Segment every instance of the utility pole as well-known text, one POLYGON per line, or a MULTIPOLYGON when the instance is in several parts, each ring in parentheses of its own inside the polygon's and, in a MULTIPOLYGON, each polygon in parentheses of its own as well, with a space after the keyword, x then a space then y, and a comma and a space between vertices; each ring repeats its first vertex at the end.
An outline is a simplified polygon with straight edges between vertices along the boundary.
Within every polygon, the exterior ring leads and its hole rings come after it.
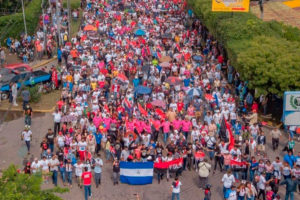
POLYGON ((67 0, 68 14, 68 37, 70 40, 71 28, 71 17, 69 16, 71 16, 70 1, 71 0, 67 0))
POLYGON ((23 0, 21 0, 22 6, 23 17, 25 32, 26 37, 27 35, 27 29, 25 15, 24 4, 23 0))
POLYGON ((259 4, 261 13, 261 20, 263 20, 264 16, 264 11, 263 6, 264 0, 259 0, 259 4))
POLYGON ((60 20, 59 11, 60 13, 58 5, 59 1, 60 0, 56 0, 56 21, 57 25, 58 39, 58 46, 62 45, 61 44, 61 39, 60 24, 60 20))

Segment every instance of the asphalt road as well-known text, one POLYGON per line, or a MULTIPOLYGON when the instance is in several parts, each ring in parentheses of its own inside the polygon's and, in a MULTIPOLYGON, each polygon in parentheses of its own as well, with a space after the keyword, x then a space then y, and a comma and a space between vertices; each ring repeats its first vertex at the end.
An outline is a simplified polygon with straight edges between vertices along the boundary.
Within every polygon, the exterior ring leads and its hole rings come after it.
MULTIPOLYGON (((120 200, 164 200, 171 199, 171 189, 172 178, 168 183, 165 178, 160 184, 158 184, 155 176, 151 185, 139 186, 133 186, 122 184, 114 186, 111 179, 112 173, 112 163, 104 162, 102 178, 102 184, 97 190, 93 184, 92 189, 92 199, 103 200, 120 200)), ((16 164, 22 167, 23 160, 27 155, 27 151, 24 142, 20 140, 20 135, 24 127, 24 118, 17 115, 15 116, 20 118, 2 124, 0 131, 0 168, 3 169, 7 167, 11 164, 16 164)), ((48 128, 53 128, 51 113, 42 114, 34 113, 32 124, 33 139, 32 143, 31 156, 38 157, 40 152, 39 145, 48 128)), ((204 198, 204 191, 198 188, 198 174, 194 171, 184 171, 180 179, 183 185, 182 186, 181 199, 186 200, 199 200, 204 198)), ((221 179, 224 174, 217 171, 213 176, 211 172, 209 179, 209 183, 212 184, 212 200, 222 200, 222 188, 221 179)), ((79 200, 84 199, 84 190, 79 188, 74 183, 70 191, 71 192, 60 195, 64 200, 79 200)), ((269 136, 269 130, 265 129, 267 137, 267 152, 272 161, 278 154, 282 158, 283 154, 280 150, 282 149, 283 145, 287 140, 286 136, 281 137, 279 150, 275 151, 271 150, 271 140, 269 136)), ((54 186, 50 183, 43 186, 43 188, 50 188, 54 186)), ((280 193, 284 198, 284 188, 283 185, 280 189, 280 193)), ((300 151, 300 147, 299 143, 296 143, 296 152, 300 151)), ((296 194, 295 199, 300 199, 300 195, 296 194)), ((61 180, 58 185, 62 186, 61 180)))

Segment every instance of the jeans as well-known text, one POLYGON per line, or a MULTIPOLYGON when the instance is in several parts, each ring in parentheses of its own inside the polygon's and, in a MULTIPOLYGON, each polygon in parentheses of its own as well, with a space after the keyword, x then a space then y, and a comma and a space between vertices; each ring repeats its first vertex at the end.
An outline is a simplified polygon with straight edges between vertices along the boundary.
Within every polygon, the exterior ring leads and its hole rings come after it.
POLYGON ((290 135, 290 138, 294 139, 293 138, 295 134, 295 131, 289 131, 290 135))
POLYGON ((164 137, 163 140, 165 144, 167 143, 168 135, 168 133, 164 133, 164 137))
POLYGON ((238 196, 237 200, 245 200, 245 196, 238 196))
POLYGON ((251 183, 253 181, 255 173, 255 170, 251 170, 249 171, 250 173, 249 172, 250 178, 249 176, 251 183))
POLYGON ((72 171, 68 171, 66 172, 67 176, 67 180, 70 185, 72 185, 72 171))
POLYGON ((294 192, 286 191, 285 200, 289 200, 290 197, 290 200, 294 200, 294 192))
POLYGON ((91 185, 84 185, 84 192, 85 200, 88 200, 88 197, 91 196, 91 185))
POLYGON ((55 170, 53 171, 52 172, 52 181, 55 186, 57 186, 57 171, 55 170))
POLYGON ((28 152, 30 152, 30 141, 25 141, 27 148, 28 152))
POLYGON ((119 179, 119 173, 117 172, 113 172, 113 180, 114 184, 118 183, 119 179))
POLYGON ((187 131, 188 132, 183 132, 186 140, 187 140, 189 132, 187 131))
POLYGON ((52 153, 54 150, 54 145, 55 144, 51 143, 50 142, 49 147, 52 153))
POLYGON ((67 182, 66 181, 66 180, 65 176, 66 172, 64 167, 62 167, 61 169, 60 167, 60 172, 63 183, 67 182))
POLYGON ((25 125, 29 125, 30 127, 31 123, 31 116, 25 115, 25 125))
POLYGON ((23 100, 23 110, 25 110, 26 106, 28 103, 28 101, 23 100))
POLYGON ((176 193, 172 192, 172 200, 175 200, 175 198, 178 200, 180 200, 180 196, 179 193, 176 193))
POLYGON ((95 173, 95 175, 94 173, 96 186, 97 188, 100 183, 101 185, 101 173, 95 173))
POLYGON ((110 150, 105 149, 107 150, 105 150, 106 154, 106 160, 110 160, 111 154, 110 150))
POLYGON ((230 188, 227 188, 223 186, 223 197, 225 198, 226 191, 230 188))

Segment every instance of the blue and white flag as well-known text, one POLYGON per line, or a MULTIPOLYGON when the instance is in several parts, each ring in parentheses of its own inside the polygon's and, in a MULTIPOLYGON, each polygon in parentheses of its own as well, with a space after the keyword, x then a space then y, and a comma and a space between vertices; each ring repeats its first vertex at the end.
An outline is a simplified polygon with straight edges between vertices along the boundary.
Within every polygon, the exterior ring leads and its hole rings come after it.
POLYGON ((132 185, 137 185, 152 184, 153 172, 153 162, 120 162, 120 180, 122 183, 126 183, 132 185))

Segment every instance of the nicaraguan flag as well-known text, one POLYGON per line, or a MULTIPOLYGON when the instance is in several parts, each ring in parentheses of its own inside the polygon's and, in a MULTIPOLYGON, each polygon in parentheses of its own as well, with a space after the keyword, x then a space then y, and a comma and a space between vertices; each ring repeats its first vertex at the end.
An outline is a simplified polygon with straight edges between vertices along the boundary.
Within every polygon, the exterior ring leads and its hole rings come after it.
POLYGON ((120 180, 122 183, 126 183, 132 185, 137 185, 152 184, 153 172, 153 162, 120 162, 120 180))

